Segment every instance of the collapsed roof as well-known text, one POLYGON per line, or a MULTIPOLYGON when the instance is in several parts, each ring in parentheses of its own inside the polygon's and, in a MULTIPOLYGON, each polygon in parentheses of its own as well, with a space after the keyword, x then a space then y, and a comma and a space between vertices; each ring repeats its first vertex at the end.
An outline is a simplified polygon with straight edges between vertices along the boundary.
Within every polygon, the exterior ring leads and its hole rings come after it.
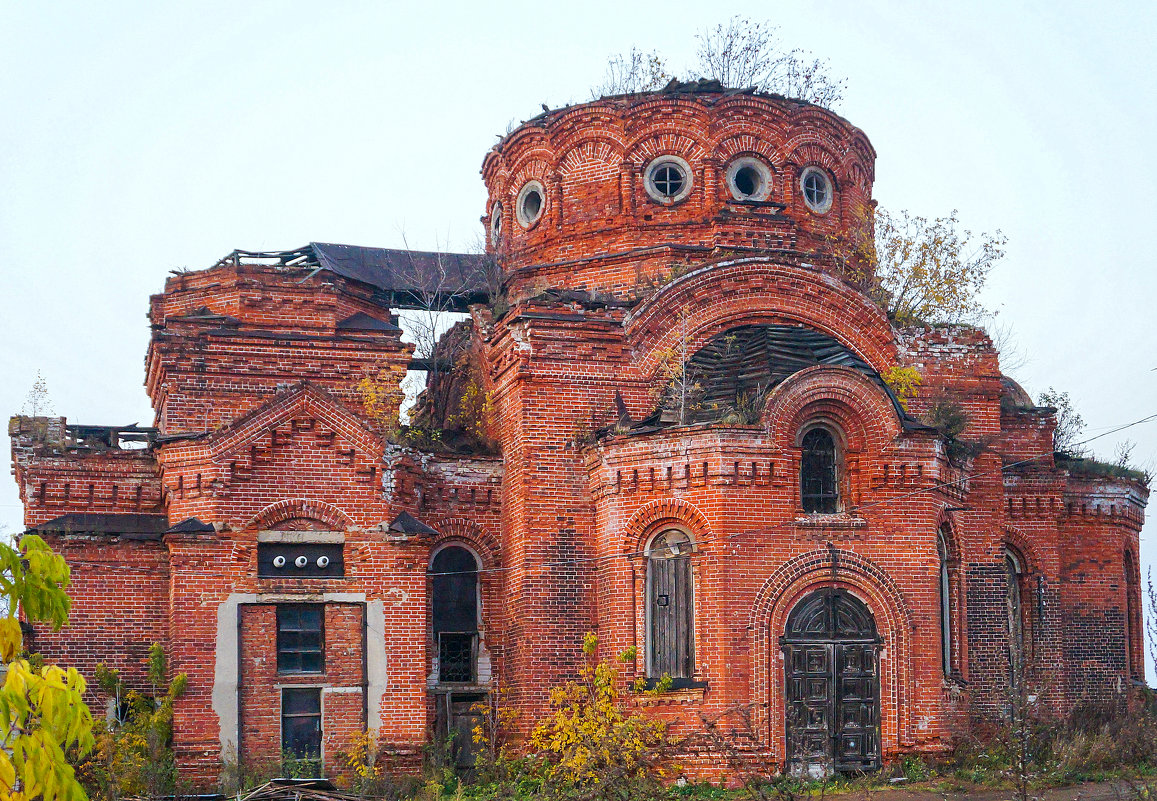
POLYGON ((265 263, 289 268, 323 270, 375 287, 388 295, 386 302, 392 308, 429 308, 432 300, 447 311, 467 311, 470 304, 487 301, 490 287, 490 258, 481 254, 446 253, 379 248, 312 242, 302 248, 286 251, 257 251, 235 250, 217 264, 265 263))

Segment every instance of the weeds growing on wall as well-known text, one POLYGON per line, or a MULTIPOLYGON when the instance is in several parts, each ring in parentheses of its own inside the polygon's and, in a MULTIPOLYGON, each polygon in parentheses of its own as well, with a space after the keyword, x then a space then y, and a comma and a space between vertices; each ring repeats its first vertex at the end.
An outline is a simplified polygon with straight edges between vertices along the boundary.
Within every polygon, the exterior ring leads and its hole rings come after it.
POLYGON ((101 664, 96 667, 96 681, 112 702, 110 717, 94 725, 96 747, 79 768, 80 780, 91 798, 114 800, 130 796, 156 797, 173 794, 177 787, 176 763, 171 745, 174 702, 186 691, 187 677, 183 672, 168 680, 166 655, 161 644, 154 644, 149 651, 147 677, 151 687, 151 695, 127 688, 117 671, 101 664))

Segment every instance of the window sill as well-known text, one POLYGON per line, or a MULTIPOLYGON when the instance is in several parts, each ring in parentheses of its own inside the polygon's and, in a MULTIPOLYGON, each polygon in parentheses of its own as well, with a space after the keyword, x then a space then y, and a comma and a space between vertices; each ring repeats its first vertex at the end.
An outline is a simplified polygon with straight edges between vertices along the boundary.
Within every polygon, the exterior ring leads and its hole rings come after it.
POLYGON ((645 692, 634 696, 635 705, 646 707, 697 703, 703 701, 708 686, 707 682, 693 682, 693 686, 675 689, 659 694, 649 694, 645 692))
POLYGON ((489 684, 471 683, 434 682, 427 682, 427 692, 437 694, 464 694, 487 693, 493 688, 489 684))
POLYGON ((796 516, 792 523, 795 527, 807 529, 847 530, 862 529, 867 528, 867 522, 864 518, 845 513, 836 513, 832 514, 814 513, 810 514, 802 513, 796 516))

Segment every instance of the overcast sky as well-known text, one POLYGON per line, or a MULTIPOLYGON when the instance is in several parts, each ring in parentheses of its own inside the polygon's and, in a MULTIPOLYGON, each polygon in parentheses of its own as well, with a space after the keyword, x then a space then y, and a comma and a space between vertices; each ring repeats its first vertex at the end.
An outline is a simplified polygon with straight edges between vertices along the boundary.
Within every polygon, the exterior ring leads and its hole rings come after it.
MULTIPOLYGON (((1092 436, 1157 412, 1157 351, 1152 310, 1157 300, 1157 259, 1153 247, 1157 209, 1157 2, 1139 2, 797 3, 681 2, 326 2, 0 2, 0 411, 18 413, 38 371, 43 371, 56 413, 89 424, 152 423, 143 383, 147 302, 173 268, 205 268, 233 249, 288 249, 313 241, 396 247, 466 249, 477 239, 485 201, 479 170, 484 154, 509 125, 565 103, 587 100, 610 55, 630 48, 659 49, 676 72, 693 61, 696 33, 735 14, 773 14, 787 46, 813 50, 849 81, 838 111, 867 133, 878 152, 875 196, 884 206, 937 217, 958 208, 962 224, 976 231, 1003 230, 1010 244, 985 293, 999 324, 1011 328, 1025 359, 1010 372, 1035 396, 1050 386, 1070 392, 1092 436)), ((1108 457, 1125 437, 1136 441, 1135 460, 1157 462, 1157 422, 1099 439, 1096 449, 1108 457)), ((0 524, 18 530, 22 518, 14 484, 0 482, 0 524)), ((1142 562, 1156 559, 1151 523, 1142 536, 1142 562)))

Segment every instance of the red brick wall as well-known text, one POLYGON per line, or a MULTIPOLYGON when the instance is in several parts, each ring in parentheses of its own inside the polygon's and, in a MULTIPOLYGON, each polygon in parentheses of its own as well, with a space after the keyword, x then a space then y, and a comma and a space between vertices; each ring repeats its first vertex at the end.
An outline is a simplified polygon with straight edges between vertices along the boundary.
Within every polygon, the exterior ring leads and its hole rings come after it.
POLYGON ((168 647, 170 635, 165 612, 169 583, 167 550, 161 542, 126 541, 113 536, 46 536, 47 543, 68 561, 71 569, 71 584, 68 591, 73 600, 68 625, 56 633, 43 624, 37 624, 31 646, 49 661, 78 669, 89 681, 88 699, 97 715, 101 712, 105 700, 95 682, 95 668, 100 662, 118 671, 128 687, 143 691, 151 691, 147 676, 149 647, 156 642, 168 647))

